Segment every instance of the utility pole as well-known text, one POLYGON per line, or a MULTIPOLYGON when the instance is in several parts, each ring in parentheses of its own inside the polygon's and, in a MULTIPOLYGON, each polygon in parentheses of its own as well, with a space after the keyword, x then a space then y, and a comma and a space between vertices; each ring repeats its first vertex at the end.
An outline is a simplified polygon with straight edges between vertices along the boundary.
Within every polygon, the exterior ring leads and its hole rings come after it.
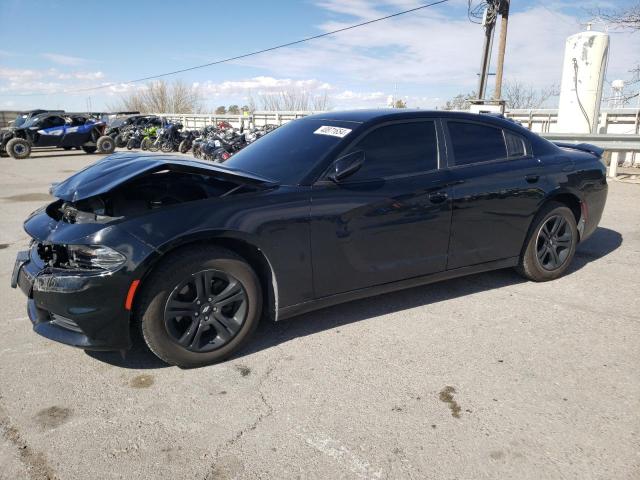
POLYGON ((487 6, 484 13, 482 24, 484 28, 485 34, 482 57, 478 90, 478 100, 481 101, 485 99, 486 93, 487 82, 489 71, 493 39, 495 23, 497 14, 497 0, 491 0, 487 2, 487 6))
POLYGON ((501 96, 503 76, 504 60, 505 55, 508 20, 509 14, 510 0, 501 0, 498 10, 501 16, 501 29, 498 50, 498 54, 496 72, 494 98, 496 100, 501 100, 501 96))

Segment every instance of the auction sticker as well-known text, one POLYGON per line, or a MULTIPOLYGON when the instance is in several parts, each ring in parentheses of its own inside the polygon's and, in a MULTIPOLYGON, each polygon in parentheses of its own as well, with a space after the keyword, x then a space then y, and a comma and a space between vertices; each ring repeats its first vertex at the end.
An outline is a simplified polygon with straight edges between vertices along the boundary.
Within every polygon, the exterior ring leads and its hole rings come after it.
POLYGON ((332 126, 320 126, 313 134, 323 135, 327 135, 342 138, 349 134, 352 130, 351 129, 332 126))

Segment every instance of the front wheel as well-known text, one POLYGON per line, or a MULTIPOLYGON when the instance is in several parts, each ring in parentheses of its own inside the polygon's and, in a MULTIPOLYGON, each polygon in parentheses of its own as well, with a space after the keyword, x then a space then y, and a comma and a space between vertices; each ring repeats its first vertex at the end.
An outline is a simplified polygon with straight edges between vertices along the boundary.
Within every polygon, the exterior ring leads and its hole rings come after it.
POLYGON ((169 153, 173 151, 173 143, 169 141, 166 141, 161 144, 160 148, 163 153, 169 153))
POLYGON ((125 147, 127 142, 121 134, 119 134, 115 136, 114 140, 117 148, 123 148, 125 147))
POLYGON ((249 338, 258 325, 262 308, 262 294, 259 280, 250 266, 240 257, 226 249, 211 246, 180 251, 171 255, 157 268, 145 282, 135 313, 141 324, 142 335, 151 352, 167 363, 187 368, 206 365, 222 361, 238 350, 249 338))
POLYGON ((27 140, 20 138, 13 138, 7 142, 6 147, 6 151, 12 158, 17 159, 24 159, 29 157, 31 152, 31 144, 27 140))
POLYGON ((517 269, 520 274, 526 278, 538 282, 552 280, 561 276, 568 268, 574 256, 578 238, 576 220, 572 211, 562 203, 552 202, 543 207, 536 217, 519 265, 517 269))
POLYGON ((179 153, 185 154, 191 147, 189 142, 186 140, 182 140, 180 144, 178 149, 179 153))

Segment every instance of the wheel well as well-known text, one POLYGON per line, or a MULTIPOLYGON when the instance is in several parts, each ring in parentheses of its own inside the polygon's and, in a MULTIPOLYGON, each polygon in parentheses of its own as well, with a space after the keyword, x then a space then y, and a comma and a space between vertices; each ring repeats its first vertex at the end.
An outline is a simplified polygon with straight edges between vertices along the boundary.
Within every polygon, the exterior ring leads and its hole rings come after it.
POLYGON ((581 202, 578 197, 572 194, 568 193, 561 193, 551 197, 546 201, 553 201, 565 204, 569 208, 570 208, 578 225, 582 214, 581 209, 581 202))
POLYGON ((141 280, 141 284, 144 285, 145 278, 148 278, 152 271, 169 255, 184 248, 193 248, 198 244, 215 245, 225 248, 235 253, 244 259, 252 268, 258 277, 262 288, 264 301, 263 310, 263 318, 269 318, 271 321, 277 319, 277 286, 274 281, 275 277, 269 262, 264 255, 261 250, 245 241, 236 239, 215 237, 205 240, 197 240, 183 244, 178 245, 166 252, 149 267, 141 280))

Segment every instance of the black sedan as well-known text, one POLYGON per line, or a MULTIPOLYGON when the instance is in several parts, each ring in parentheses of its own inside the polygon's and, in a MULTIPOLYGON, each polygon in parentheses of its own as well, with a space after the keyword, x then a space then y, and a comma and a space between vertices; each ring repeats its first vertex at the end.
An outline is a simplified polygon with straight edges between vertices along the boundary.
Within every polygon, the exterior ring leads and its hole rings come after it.
POLYGON ((130 325, 137 324, 148 347, 165 362, 189 368, 226 359, 248 339, 262 317, 278 320, 332 304, 482 271, 513 267, 531 281, 550 281, 566 272, 578 244, 596 229, 606 201, 607 187, 601 149, 588 145, 556 145, 506 119, 465 113, 385 110, 325 113, 290 122, 241 151, 221 165, 176 157, 127 153, 107 157, 51 188, 56 201, 36 211, 25 221, 25 230, 33 239, 30 250, 19 254, 12 281, 28 296, 28 313, 36 332, 51 339, 86 349, 125 350, 131 346, 130 325))

